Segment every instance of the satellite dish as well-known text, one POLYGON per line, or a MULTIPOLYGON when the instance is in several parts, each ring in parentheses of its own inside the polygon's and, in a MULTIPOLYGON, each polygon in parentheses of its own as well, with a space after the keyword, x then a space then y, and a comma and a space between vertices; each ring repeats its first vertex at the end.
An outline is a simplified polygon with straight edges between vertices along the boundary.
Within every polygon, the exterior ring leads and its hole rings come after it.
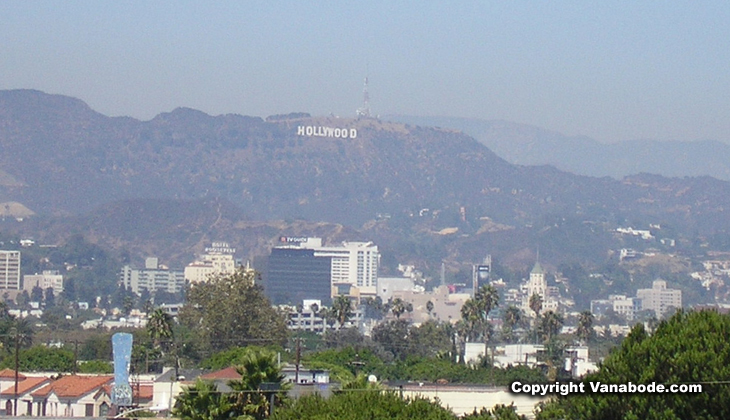
POLYGON ((371 374, 371 375, 368 376, 368 382, 372 383, 376 383, 377 382, 377 378, 376 376, 371 374))

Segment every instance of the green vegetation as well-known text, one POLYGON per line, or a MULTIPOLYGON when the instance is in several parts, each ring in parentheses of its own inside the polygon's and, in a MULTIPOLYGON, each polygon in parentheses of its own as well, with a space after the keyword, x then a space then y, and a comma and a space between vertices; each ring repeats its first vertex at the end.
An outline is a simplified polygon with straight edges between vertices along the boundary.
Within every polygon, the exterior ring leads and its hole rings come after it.
POLYGON ((241 379, 228 382, 233 391, 226 393, 220 392, 214 384, 201 380, 184 390, 178 399, 172 412, 174 416, 192 420, 212 420, 238 418, 255 420, 267 418, 273 408, 271 404, 272 400, 275 407, 280 407, 288 402, 285 393, 287 387, 282 382, 284 378, 277 366, 275 353, 259 349, 247 349, 236 372, 241 373, 241 379))
POLYGON ((192 339, 205 350, 218 351, 237 346, 244 346, 248 344, 284 344, 288 336, 284 315, 273 309, 261 286, 255 283, 256 273, 241 269, 232 275, 213 278, 208 283, 198 284, 190 288, 187 294, 187 301, 180 313, 179 318, 182 325, 187 328, 192 335, 192 339))
POLYGON ((590 390, 590 383, 600 382, 606 384, 661 384, 667 387, 674 384, 702 384, 702 393, 590 393, 565 396, 545 405, 538 416, 539 420, 574 418, 590 420, 633 419, 730 419, 730 388, 725 381, 730 375, 730 344, 727 339, 730 334, 730 317, 710 311, 697 312, 679 312, 667 321, 662 321, 654 333, 650 335, 641 324, 637 324, 618 349, 607 358, 598 372, 586 376, 583 380, 586 390, 590 390))
MULTIPOLYGON (((417 419, 430 420, 455 420, 459 418, 448 409, 443 407, 436 402, 421 398, 403 398, 393 391, 388 391, 372 388, 366 389, 344 390, 327 399, 317 394, 303 397, 298 399, 290 406, 277 410, 271 418, 273 420, 295 420, 303 419, 326 420, 332 419, 351 420, 361 420, 382 419, 405 420, 417 419)), ((483 410, 461 417, 468 420, 519 420, 525 418, 515 413, 514 407, 497 406, 492 410, 483 410)))

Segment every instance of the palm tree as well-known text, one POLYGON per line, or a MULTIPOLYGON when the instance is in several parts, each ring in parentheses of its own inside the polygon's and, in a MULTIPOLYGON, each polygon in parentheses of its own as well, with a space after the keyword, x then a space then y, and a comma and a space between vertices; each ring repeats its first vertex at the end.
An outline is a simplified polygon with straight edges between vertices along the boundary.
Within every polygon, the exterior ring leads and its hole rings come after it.
POLYGON ((480 325, 482 321, 482 311, 475 299, 468 299, 463 305, 461 309, 461 318, 464 323, 465 333, 465 338, 472 340, 476 340, 479 334, 480 325))
POLYGON ((587 344, 594 334, 593 325, 594 318, 593 314, 589 311, 584 311, 579 314, 578 321, 578 325, 576 331, 576 336, 585 344, 587 344))
POLYGON ((514 341, 514 330, 517 325, 521 322, 522 317, 522 313, 520 309, 516 307, 511 305, 506 310, 503 315, 503 323, 502 334, 503 338, 506 342, 510 343, 514 341))
POLYGON ((172 326, 174 321, 172 317, 160 308, 157 308, 149 315, 146 330, 156 346, 162 346, 163 342, 167 348, 167 344, 173 340, 173 333, 172 326))
POLYGON ((333 301, 332 308, 333 314, 335 318, 339 324, 340 329, 353 315, 352 303, 349 297, 344 295, 340 295, 333 301))
POLYGON ((211 382, 198 379, 194 385, 184 388, 182 393, 177 397, 175 405, 172 411, 174 417, 192 420, 225 420, 230 418, 230 414, 233 407, 226 395, 220 392, 215 384, 211 382))
POLYGON ((236 367, 237 373, 241 374, 241 380, 231 380, 228 384, 234 392, 230 398, 236 415, 232 418, 244 416, 244 418, 265 419, 271 412, 271 401, 276 405, 281 405, 284 401, 285 392, 287 388, 283 383, 285 377, 281 372, 274 353, 263 349, 250 349, 241 359, 240 365, 236 367))
POLYGON ((406 312, 412 312, 413 308, 412 304, 404 301, 400 298, 396 298, 391 302, 390 309, 394 316, 395 315, 398 320, 402 314, 406 312))
POLYGON ((499 294, 497 290, 493 286, 489 285, 484 285, 476 292, 474 298, 478 304, 483 313, 483 319, 486 320, 489 313, 495 308, 499 305, 499 294))
POLYGON ((560 331, 563 325, 563 319, 561 315, 552 311, 547 311, 543 316, 540 324, 541 328, 540 329, 543 335, 544 342, 550 342, 560 331))

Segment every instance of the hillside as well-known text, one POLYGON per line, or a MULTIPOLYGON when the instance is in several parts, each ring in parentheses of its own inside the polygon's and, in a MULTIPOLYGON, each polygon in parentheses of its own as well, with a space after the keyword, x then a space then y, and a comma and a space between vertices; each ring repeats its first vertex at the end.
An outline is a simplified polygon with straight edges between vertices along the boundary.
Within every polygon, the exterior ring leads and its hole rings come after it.
POLYGON ((442 260, 459 262, 480 260, 486 253, 530 261, 538 245, 542 255, 560 260, 604 260, 611 248, 622 244, 609 233, 618 226, 648 227, 650 223, 670 225, 678 237, 694 238, 698 235, 727 235, 730 230, 730 184, 709 177, 673 178, 641 174, 619 180, 572 175, 549 166, 521 166, 508 163, 473 138, 454 130, 423 127, 369 119, 321 118, 299 113, 267 119, 234 115, 211 116, 195 110, 180 108, 146 121, 102 116, 77 99, 26 90, 0 92, 0 175, 0 202, 18 203, 38 215, 20 229, 37 236, 78 232, 114 246, 149 253, 167 253, 169 258, 183 261, 210 239, 226 239, 245 249, 243 256, 263 253, 278 234, 289 230, 341 239, 376 239, 393 258, 439 265, 442 260))
POLYGON ((585 137, 573 137, 527 125, 496 120, 488 121, 473 119, 441 117, 422 117, 394 115, 385 117, 389 120, 418 125, 446 127, 462 131, 478 140, 509 162, 522 165, 551 165, 568 172, 590 176, 610 176, 618 179, 639 173, 649 173, 672 177, 697 176, 709 176, 724 180, 730 180, 730 144, 714 141, 675 141, 633 140, 607 144, 585 137))

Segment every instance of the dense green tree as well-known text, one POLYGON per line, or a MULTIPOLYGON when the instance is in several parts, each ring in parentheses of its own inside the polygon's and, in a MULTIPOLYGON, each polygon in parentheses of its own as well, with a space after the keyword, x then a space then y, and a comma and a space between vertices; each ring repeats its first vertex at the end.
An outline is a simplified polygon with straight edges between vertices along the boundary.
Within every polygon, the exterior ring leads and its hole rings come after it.
POLYGON ((38 286, 34 286, 31 292, 30 300, 36 302, 42 302, 43 300, 44 292, 42 288, 38 286))
POLYGON ((240 269, 232 275, 212 277, 208 282, 189 287, 187 303, 181 310, 179 319, 191 332, 197 334, 203 345, 215 351, 219 351, 234 346, 243 346, 250 343, 265 344, 286 343, 288 332, 284 315, 272 307, 261 286, 255 283, 256 273, 240 269))
MULTIPOLYGON (((21 371, 40 372, 55 372, 59 373, 72 372, 74 367, 74 353, 70 350, 59 348, 52 348, 40 345, 36 345, 19 353, 19 366, 21 371)), ((15 363, 13 358, 7 357, 0 363, 0 367, 14 369, 15 363)))
POLYGON ((397 319, 381 323, 374 328, 371 334, 373 341, 381 345, 385 350, 389 352, 395 357, 399 359, 405 359, 409 354, 411 343, 408 338, 409 334, 409 323, 405 320, 397 319))
POLYGON ((50 287, 45 290, 45 294, 44 299, 45 308, 53 308, 55 305, 55 296, 53 288, 50 287))
POLYGON ((539 317, 542 307, 543 302, 541 297, 537 294, 533 294, 530 298, 528 303, 530 308, 534 313, 535 317, 539 317))
POLYGON ((730 334, 730 316, 711 311, 697 312, 679 312, 667 321, 662 321, 652 336, 646 333, 643 324, 637 324, 618 349, 609 355, 596 373, 587 375, 583 380, 587 393, 560 397, 544 406, 537 419, 579 418, 588 420, 631 419, 730 419, 730 389, 724 381, 730 376, 730 343, 727 339, 730 334), (630 382, 636 385, 660 384, 667 387, 678 384, 702 384, 702 393, 632 393, 610 392, 592 393, 590 384, 598 382, 605 384, 626 384, 630 382))
POLYGON ((367 391, 353 390, 339 393, 326 399, 318 394, 302 397, 298 399, 289 407, 277 410, 271 418, 277 420, 311 419, 315 420, 336 419, 349 420, 382 419, 403 420, 408 419, 437 420, 455 420, 456 416, 449 410, 436 403, 423 398, 403 399, 397 393, 390 391, 371 390, 367 391))

